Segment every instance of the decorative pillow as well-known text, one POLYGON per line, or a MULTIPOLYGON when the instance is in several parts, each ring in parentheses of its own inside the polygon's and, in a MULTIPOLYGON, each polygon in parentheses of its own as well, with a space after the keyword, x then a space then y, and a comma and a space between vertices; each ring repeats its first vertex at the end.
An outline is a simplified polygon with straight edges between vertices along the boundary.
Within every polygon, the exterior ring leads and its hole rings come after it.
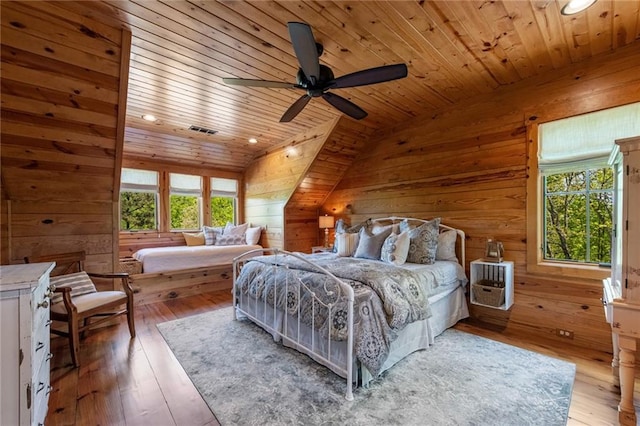
POLYGON ((411 230, 407 219, 403 220, 400 224, 400 229, 402 233, 408 230, 410 239, 410 243, 409 252, 406 261, 411 263, 426 264, 433 264, 435 261, 437 248, 440 218, 436 218, 411 230))
POLYGON ((453 261, 458 262, 455 249, 455 245, 457 238, 457 234, 455 230, 448 230, 438 235, 438 239, 436 255, 436 260, 440 260, 453 261))
POLYGON ((391 233, 384 241, 381 251, 381 259, 382 261, 396 265, 403 265, 406 261, 409 249, 410 243, 409 233, 406 231, 399 234, 391 233))
MULTIPOLYGON (((71 296, 76 297, 82 295, 96 292, 95 286, 85 271, 52 277, 50 279, 50 284, 57 288, 66 287, 71 287, 71 296)), ((51 298, 51 303, 54 304, 63 301, 63 293, 58 292, 54 292, 51 298)))
POLYGON ((246 239, 244 234, 240 235, 224 235, 218 236, 216 240, 215 245, 219 246, 238 245, 246 245, 246 239))
POLYGON ((261 235, 262 227, 248 227, 245 234, 246 242, 246 244, 250 245, 254 245, 258 244, 261 235))
POLYGON ((348 257, 353 256, 355 252, 358 245, 359 238, 359 234, 355 233, 341 233, 335 235, 335 241, 336 253, 340 256, 344 257, 348 257))
POLYGON ((205 237, 203 232, 194 233, 190 233, 184 232, 181 234, 184 236, 187 246, 194 246, 205 245, 205 237))
POLYGON ((338 219, 335 225, 335 234, 342 233, 358 233, 362 227, 370 228, 372 226, 372 222, 370 218, 365 221, 360 223, 353 226, 348 226, 345 224, 343 219, 338 219))
POLYGON ((202 229, 203 234, 204 232, 205 241, 205 245, 215 245, 216 237, 223 234, 223 228, 221 227, 217 227, 203 226, 202 229))
POLYGON ((244 235, 248 228, 249 224, 247 223, 242 224, 236 226, 229 222, 227 222, 223 232, 223 235, 244 235))
POLYGON ((380 258, 382 245, 391 232, 391 228, 376 235, 371 234, 365 227, 360 228, 358 245, 354 257, 359 258, 363 258, 375 260, 379 260, 380 258))

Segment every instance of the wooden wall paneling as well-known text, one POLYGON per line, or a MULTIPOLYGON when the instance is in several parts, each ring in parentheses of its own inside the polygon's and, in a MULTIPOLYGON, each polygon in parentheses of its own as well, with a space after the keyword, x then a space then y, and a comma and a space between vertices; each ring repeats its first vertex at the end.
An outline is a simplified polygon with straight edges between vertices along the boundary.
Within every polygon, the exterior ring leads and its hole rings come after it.
POLYGON ((515 304, 509 312, 502 312, 477 306, 471 308, 473 319, 516 333, 555 338, 555 329, 570 326, 576 333, 570 344, 609 351, 610 329, 606 323, 600 301, 602 284, 596 279, 569 278, 564 271, 557 271, 557 275, 532 274, 527 272, 527 193, 529 174, 527 167, 530 124, 630 103, 640 99, 640 77, 636 71, 640 65, 640 55, 637 49, 630 46, 591 60, 514 84, 507 89, 469 99, 455 107, 399 124, 370 144, 354 162, 321 209, 345 218, 353 224, 370 217, 380 217, 392 214, 426 218, 440 216, 444 223, 464 229, 467 236, 467 257, 469 261, 483 256, 487 237, 505 242, 505 257, 515 262, 515 304))
POLYGON ((269 152, 255 160, 246 170, 244 176, 245 187, 244 192, 246 206, 245 211, 245 220, 255 225, 266 225, 266 230, 263 234, 262 241, 265 246, 287 249, 287 231, 286 219, 287 211, 286 204, 296 190, 336 125, 338 120, 334 119, 284 142, 281 147, 269 152))
POLYGON ((114 222, 119 174, 119 160, 122 154, 122 136, 124 125, 130 33, 125 30, 66 11, 54 3, 36 2, 2 2, 2 142, 1 153, 2 175, 11 209, 6 219, 11 230, 11 253, 2 260, 20 264, 24 256, 84 249, 87 253, 86 269, 101 272, 112 271, 117 254, 117 236, 114 222))
POLYGON ((357 124, 345 117, 340 117, 318 154, 291 195, 285 207, 285 219, 286 239, 285 246, 288 250, 310 252, 312 247, 324 241, 324 232, 318 228, 318 215, 331 212, 320 212, 320 208, 342 177, 365 146, 372 131, 364 126, 357 124))

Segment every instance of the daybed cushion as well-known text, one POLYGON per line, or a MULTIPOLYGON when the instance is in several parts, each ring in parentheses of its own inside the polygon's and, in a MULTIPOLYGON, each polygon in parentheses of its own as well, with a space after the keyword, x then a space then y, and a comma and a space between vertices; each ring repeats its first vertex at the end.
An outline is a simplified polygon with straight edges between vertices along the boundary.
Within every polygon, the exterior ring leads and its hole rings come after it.
POLYGON ((229 246, 203 245, 201 246, 185 246, 163 247, 150 248, 142 249, 134 253, 133 257, 143 263, 143 273, 155 273, 188 269, 227 264, 231 264, 234 258, 248 251, 263 248, 259 245, 231 245, 229 246))

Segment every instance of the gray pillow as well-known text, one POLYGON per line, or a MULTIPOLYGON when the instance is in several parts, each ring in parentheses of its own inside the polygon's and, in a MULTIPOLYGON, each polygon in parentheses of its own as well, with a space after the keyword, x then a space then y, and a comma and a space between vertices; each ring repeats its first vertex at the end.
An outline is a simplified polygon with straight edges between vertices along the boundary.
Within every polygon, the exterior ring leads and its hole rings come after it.
POLYGON ((413 229, 412 230, 407 219, 400 223, 400 232, 409 231, 410 242, 408 255, 406 261, 410 263, 425 264, 433 264, 436 258, 440 219, 436 218, 413 229))
POLYGON ((382 245, 391 232, 391 228, 381 233, 374 235, 370 233, 364 226, 359 233, 359 242, 354 257, 357 258, 362 258, 376 260, 380 260, 382 245))

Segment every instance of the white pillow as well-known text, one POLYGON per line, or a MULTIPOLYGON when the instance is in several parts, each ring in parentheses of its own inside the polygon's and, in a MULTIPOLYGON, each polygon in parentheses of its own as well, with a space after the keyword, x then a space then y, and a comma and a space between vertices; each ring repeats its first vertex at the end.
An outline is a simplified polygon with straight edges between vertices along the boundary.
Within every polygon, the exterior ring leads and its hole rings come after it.
POLYGON ((455 230, 448 230, 443 232, 438 235, 438 241, 436 255, 436 260, 444 260, 458 262, 455 249, 455 245, 457 237, 457 234, 455 230))
POLYGON ((227 223, 223 231, 223 235, 244 235, 247 230, 249 224, 247 223, 235 226, 232 223, 228 222, 227 223))
POLYGON ((381 251, 381 259, 382 261, 396 265, 403 265, 406 261, 410 244, 409 232, 406 231, 399 234, 395 234, 393 233, 387 237, 383 244, 381 251))
POLYGON ((335 235, 335 245, 336 251, 339 256, 345 257, 349 257, 353 256, 355 252, 358 245, 359 237, 359 233, 340 233, 335 235))
POLYGON ((254 245, 258 244, 261 235, 262 227, 248 227, 245 234, 246 240, 246 244, 250 245, 254 245))

